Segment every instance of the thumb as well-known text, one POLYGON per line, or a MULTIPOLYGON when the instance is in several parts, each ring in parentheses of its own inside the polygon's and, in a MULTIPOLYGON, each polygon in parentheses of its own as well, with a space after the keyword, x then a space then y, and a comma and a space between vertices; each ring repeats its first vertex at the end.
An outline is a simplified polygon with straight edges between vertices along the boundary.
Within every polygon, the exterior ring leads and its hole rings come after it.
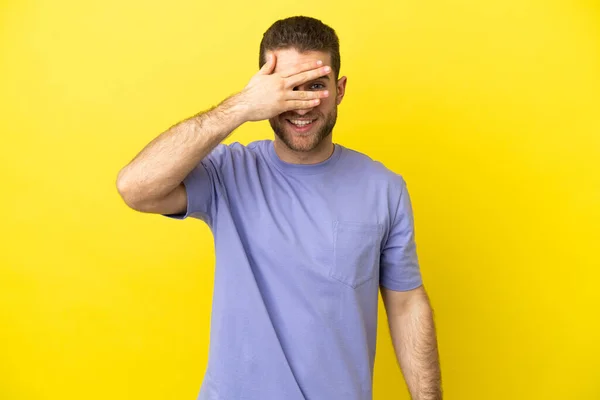
POLYGON ((266 62, 260 70, 260 74, 267 75, 271 74, 273 72, 275 65, 275 56, 273 53, 269 52, 266 56, 266 62))

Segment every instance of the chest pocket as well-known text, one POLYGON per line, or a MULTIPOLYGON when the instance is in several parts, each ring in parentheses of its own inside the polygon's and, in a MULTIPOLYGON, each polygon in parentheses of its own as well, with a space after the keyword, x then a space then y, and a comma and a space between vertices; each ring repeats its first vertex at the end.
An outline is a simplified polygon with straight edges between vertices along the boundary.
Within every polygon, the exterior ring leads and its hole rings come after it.
POLYGON ((380 252, 383 229, 382 224, 339 221, 334 221, 333 241, 334 259, 329 273, 330 277, 350 287, 355 288, 377 276, 380 258, 380 252))

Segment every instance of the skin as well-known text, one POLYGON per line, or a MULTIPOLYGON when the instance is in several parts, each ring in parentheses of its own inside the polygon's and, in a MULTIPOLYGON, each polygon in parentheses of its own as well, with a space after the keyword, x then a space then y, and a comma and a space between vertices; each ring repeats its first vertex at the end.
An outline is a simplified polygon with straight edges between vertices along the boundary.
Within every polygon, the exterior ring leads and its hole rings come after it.
MULTIPOLYGON (((321 162, 328 158, 333 153, 332 131, 337 118, 337 106, 342 102, 345 92, 347 77, 342 77, 336 81, 334 70, 317 79, 307 82, 294 88, 294 90, 307 91, 328 91, 330 96, 322 99, 319 105, 309 109, 293 110, 280 114, 268 120, 276 135, 274 142, 275 149, 279 157, 285 162, 300 164, 309 164, 321 162), (314 120, 308 133, 296 134, 288 121, 296 119, 314 120)), ((328 52, 312 51, 300 53, 293 49, 281 49, 273 52, 277 62, 274 72, 284 71, 295 65, 323 60, 324 64, 329 65, 331 60, 328 52)))
POLYGON ((411 395, 411 400, 442 400, 442 391, 440 365, 433 314, 429 299, 423 285, 415 289, 407 291, 394 291, 381 287, 381 293, 386 312, 389 328, 396 357, 411 395))
MULTIPOLYGON (((329 53, 314 51, 300 53, 293 49, 279 49, 268 53, 268 62, 251 79, 242 91, 226 99, 217 106, 174 125, 146 145, 117 175, 117 189, 125 203, 134 210, 147 213, 170 214, 185 213, 187 205, 187 193, 182 182, 198 163, 244 122, 268 120, 275 133, 274 146, 279 157, 285 162, 299 164, 312 164, 321 162, 330 157, 333 151, 332 132, 337 116, 337 107, 344 98, 347 78, 336 79, 333 71, 327 69, 330 59, 329 53), (313 119, 313 124, 307 132, 295 132, 288 120, 313 119)), ((401 292, 381 288, 396 356, 413 400, 441 400, 442 396, 438 351, 432 311, 425 289, 422 285, 417 289, 401 292)))
MULTIPOLYGON (((275 73, 277 58, 271 52, 267 57, 267 63, 251 79, 243 90, 221 102, 218 106, 187 119, 173 126, 153 140, 130 162, 117 175, 117 189, 127 206, 141 212, 167 214, 183 213, 187 209, 187 196, 183 180, 216 146, 224 140, 237 128, 245 122, 267 120, 289 112, 301 113, 303 109, 314 112, 321 102, 329 97, 328 90, 298 90, 305 84, 330 73, 332 69, 321 60, 311 59, 299 64, 285 61, 286 67, 281 66, 275 73)), ((299 152, 281 145, 277 141, 277 151, 284 161, 312 163, 321 161, 327 158, 331 151, 325 142, 315 147, 299 152)), ((291 139, 300 145, 306 144, 308 139, 291 139)))

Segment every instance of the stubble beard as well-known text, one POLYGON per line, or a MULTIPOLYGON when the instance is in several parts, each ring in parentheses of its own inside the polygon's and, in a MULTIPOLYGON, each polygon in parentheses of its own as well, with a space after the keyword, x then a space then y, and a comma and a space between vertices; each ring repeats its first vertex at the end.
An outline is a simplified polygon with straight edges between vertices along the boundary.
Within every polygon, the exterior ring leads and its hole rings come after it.
MULTIPOLYGON (((337 119, 337 105, 324 119, 322 114, 316 115, 310 115, 310 117, 318 117, 317 121, 313 122, 324 124, 320 127, 316 126, 312 128, 313 132, 305 136, 298 135, 292 132, 288 122, 280 116, 269 120, 270 125, 277 136, 290 150, 298 152, 309 152, 317 148, 325 138, 331 135, 337 119)), ((308 116, 302 116, 303 119, 308 116)))

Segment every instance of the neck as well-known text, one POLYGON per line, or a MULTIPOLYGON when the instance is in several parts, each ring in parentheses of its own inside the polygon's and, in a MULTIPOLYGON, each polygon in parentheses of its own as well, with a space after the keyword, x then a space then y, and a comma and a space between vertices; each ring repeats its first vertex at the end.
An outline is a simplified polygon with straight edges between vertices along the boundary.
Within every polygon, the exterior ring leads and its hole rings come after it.
POLYGON ((331 136, 330 134, 329 137, 325 138, 316 148, 308 152, 296 151, 291 149, 277 137, 275 137, 274 144, 274 148, 276 153, 281 160, 287 163, 296 164, 316 164, 324 161, 331 157, 334 151, 334 147, 331 136))

